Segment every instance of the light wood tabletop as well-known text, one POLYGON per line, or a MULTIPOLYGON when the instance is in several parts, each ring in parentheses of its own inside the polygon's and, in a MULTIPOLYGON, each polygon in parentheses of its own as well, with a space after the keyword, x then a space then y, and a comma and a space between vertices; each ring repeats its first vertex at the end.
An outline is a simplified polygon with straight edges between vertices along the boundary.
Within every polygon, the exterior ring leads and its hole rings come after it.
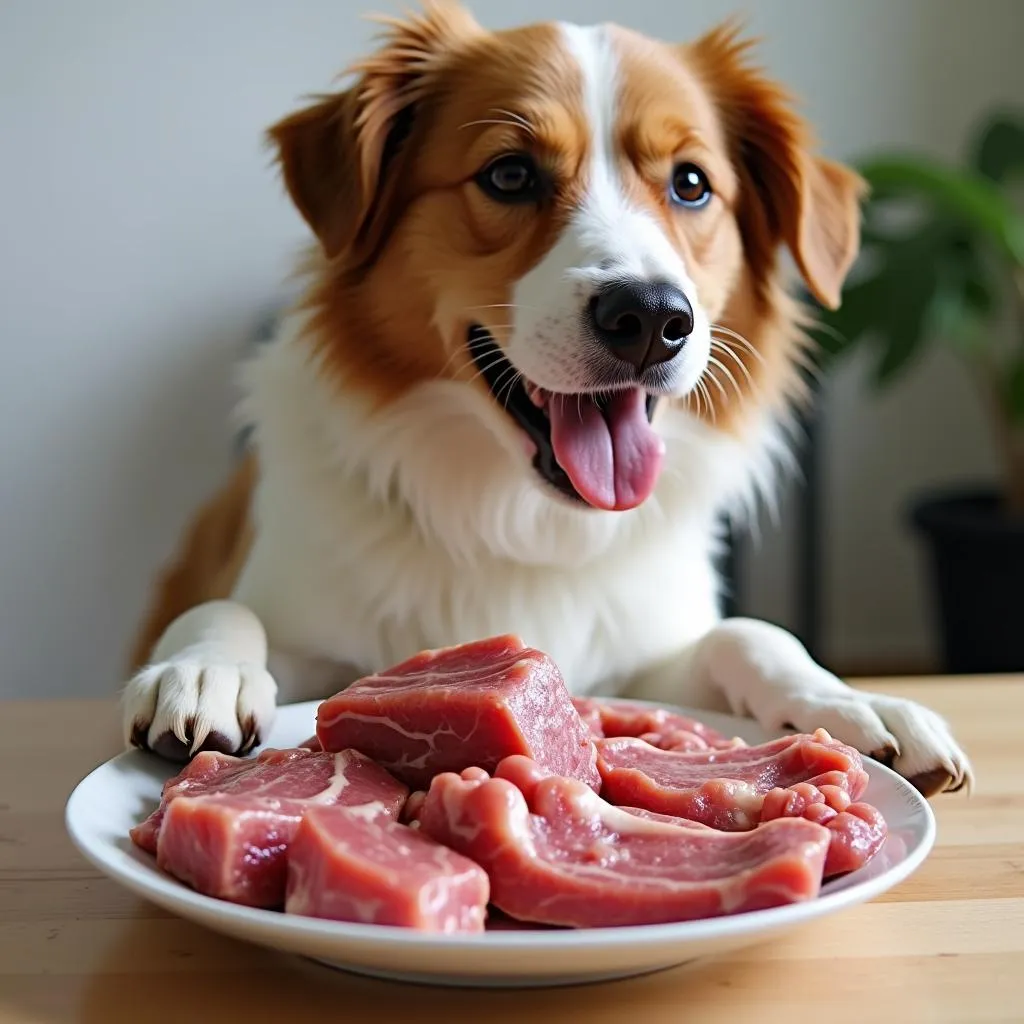
POLYGON ((978 782, 974 793, 935 799, 939 844, 915 876, 873 903, 841 913, 768 945, 632 980, 564 989, 505 991, 431 989, 365 980, 230 940, 170 915, 128 893, 90 868, 74 850, 63 828, 63 804, 79 778, 120 749, 112 701, 0 702, 0 1022, 167 1022, 341 1020, 355 1022, 613 1022, 797 1022, 805 1020, 923 1022, 1024 1021, 1024 677, 874 682, 873 688, 918 699, 946 715, 973 759, 978 782))

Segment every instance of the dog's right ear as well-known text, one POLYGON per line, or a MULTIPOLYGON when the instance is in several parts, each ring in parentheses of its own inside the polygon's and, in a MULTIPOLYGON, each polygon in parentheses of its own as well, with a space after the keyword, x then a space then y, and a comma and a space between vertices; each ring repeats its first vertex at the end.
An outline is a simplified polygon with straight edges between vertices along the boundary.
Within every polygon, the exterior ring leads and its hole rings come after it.
POLYGON ((416 105, 430 92, 445 57, 460 43, 483 32, 468 12, 452 2, 427 2, 423 14, 405 19, 379 19, 388 27, 379 51, 350 69, 359 77, 349 90, 323 97, 268 129, 268 138, 277 151, 287 191, 330 258, 354 248, 372 247, 387 224, 388 193, 393 190, 397 168, 403 157, 403 144, 412 127, 416 105))
POLYGON ((359 178, 355 126, 356 95, 354 89, 341 94, 323 97, 315 104, 297 112, 270 128, 267 134, 277 151, 285 186, 295 206, 317 236, 325 252, 332 257, 350 245, 358 231, 368 207, 359 178))

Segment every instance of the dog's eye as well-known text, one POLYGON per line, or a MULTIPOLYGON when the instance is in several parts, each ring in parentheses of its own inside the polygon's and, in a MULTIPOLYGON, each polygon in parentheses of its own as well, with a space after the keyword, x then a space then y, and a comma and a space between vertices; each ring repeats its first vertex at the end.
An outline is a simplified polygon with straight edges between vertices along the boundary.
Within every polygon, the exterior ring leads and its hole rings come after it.
POLYGON ((523 154, 511 154, 492 160, 477 176, 477 183, 485 193, 495 200, 508 203, 533 201, 539 196, 541 179, 537 166, 530 156, 523 154))
POLYGON ((673 202, 688 208, 696 208, 704 206, 711 198, 712 190, 706 174, 696 165, 692 163, 681 163, 675 167, 670 184, 670 195, 673 202))

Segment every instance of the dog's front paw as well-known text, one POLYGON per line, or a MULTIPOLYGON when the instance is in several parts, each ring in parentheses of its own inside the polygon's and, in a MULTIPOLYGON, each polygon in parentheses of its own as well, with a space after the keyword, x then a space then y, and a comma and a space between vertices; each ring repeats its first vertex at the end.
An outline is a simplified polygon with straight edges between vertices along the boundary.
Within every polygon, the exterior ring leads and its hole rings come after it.
POLYGON ((910 700, 874 694, 865 693, 861 695, 897 740, 897 751, 889 764, 926 796, 972 788, 974 780, 972 768, 968 757, 955 739, 949 726, 941 716, 928 708, 910 700))
POLYGON ((245 753, 260 742, 274 720, 277 687, 269 672, 257 665, 216 660, 201 656, 184 654, 170 660, 146 666, 128 683, 123 695, 123 718, 126 744, 148 750, 174 761, 186 761, 202 750, 213 750, 231 754, 245 753))
POLYGON ((812 732, 816 728, 824 728, 836 739, 892 767, 926 796, 968 788, 974 783, 970 760, 957 743, 944 719, 926 707, 909 700, 844 689, 815 693, 815 689, 790 691, 776 710, 775 726, 791 727, 801 732, 812 732))

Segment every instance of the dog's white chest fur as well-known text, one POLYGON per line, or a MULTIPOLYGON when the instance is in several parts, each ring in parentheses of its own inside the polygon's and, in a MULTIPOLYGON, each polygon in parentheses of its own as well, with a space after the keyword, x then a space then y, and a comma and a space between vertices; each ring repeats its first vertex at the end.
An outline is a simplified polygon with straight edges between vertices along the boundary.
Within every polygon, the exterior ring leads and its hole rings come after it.
MULTIPOLYGON (((234 596, 260 616, 275 652, 368 670, 382 668, 419 650, 511 631, 553 656, 574 692, 614 690, 647 667, 671 657, 708 631, 718 619, 717 578, 712 564, 717 508, 746 490, 753 465, 734 443, 717 438, 681 411, 670 411, 660 425, 668 440, 667 465, 655 499, 633 513, 605 514, 555 501, 542 492, 510 426, 495 416, 491 398, 463 385, 429 384, 376 415, 322 376, 294 323, 247 368, 245 412, 254 424, 261 457, 261 481, 255 503, 257 539, 234 596)), ((323 683, 310 676, 308 696, 319 696, 323 683)), ((297 680, 288 697, 306 696, 307 687, 297 680)))

